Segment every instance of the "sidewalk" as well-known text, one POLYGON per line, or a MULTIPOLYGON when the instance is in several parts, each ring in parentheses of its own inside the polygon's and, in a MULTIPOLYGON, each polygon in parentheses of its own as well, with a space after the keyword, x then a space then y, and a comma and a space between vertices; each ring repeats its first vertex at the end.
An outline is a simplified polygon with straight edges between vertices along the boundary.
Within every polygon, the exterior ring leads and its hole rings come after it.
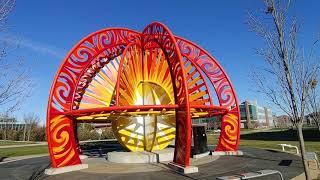
POLYGON ((33 144, 26 144, 12 145, 8 145, 0 146, 0 149, 9 148, 25 147, 32 146, 47 145, 47 142, 36 142, 33 144))

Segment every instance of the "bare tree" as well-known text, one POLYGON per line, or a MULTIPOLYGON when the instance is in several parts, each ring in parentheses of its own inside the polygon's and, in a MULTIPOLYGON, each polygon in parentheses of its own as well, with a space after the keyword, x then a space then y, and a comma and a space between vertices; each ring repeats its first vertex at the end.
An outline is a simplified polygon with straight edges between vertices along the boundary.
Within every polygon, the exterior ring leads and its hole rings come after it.
POLYGON ((305 55, 303 49, 299 47, 297 40, 298 39, 299 27, 296 18, 290 17, 288 12, 290 1, 274 0, 264 0, 265 11, 262 17, 249 12, 247 22, 251 30, 261 37, 266 47, 257 50, 257 54, 261 56, 264 60, 265 64, 263 71, 257 71, 253 73, 254 80, 257 82, 258 91, 266 95, 269 99, 274 104, 289 116, 292 123, 298 130, 298 136, 305 173, 306 179, 310 179, 307 162, 305 160, 305 154, 306 156, 302 127, 305 114, 306 100, 311 91, 311 82, 315 77, 318 67, 311 64, 310 56, 305 55), (291 21, 290 25, 287 21, 291 21))
POLYGON ((13 125, 16 121, 16 118, 8 116, 7 114, 0 114, 0 122, 2 122, 1 129, 3 130, 2 134, 3 132, 3 138, 1 139, 6 140, 11 139, 9 138, 8 137, 8 130, 13 129, 13 125))
POLYGON ((8 15, 10 14, 15 5, 16 0, 0 0, 0 29, 2 30, 6 29, 7 26, 6 23, 8 15))
POLYGON ((22 141, 26 141, 27 125, 26 121, 25 123, 24 121, 23 135, 22 141))
POLYGON ((318 128, 318 129, 320 133, 320 99, 319 92, 320 94, 317 84, 318 86, 318 81, 317 79, 313 79, 311 82, 311 92, 308 98, 307 109, 309 113, 309 115, 308 117, 315 122, 318 128))
POLYGON ((38 125, 40 121, 39 117, 35 114, 34 113, 30 113, 26 115, 24 115, 25 130, 24 128, 24 140, 30 141, 31 134, 38 125))
MULTIPOLYGON (((0 45, 0 111, 5 114, 10 113, 18 109, 20 104, 25 100, 25 98, 29 96, 32 86, 28 72, 21 60, 13 61, 9 61, 7 58, 7 53, 11 47, 3 40, 0 45)), ((0 0, 0 32, 4 33, 7 29, 7 20, 8 16, 12 11, 15 5, 15 0, 0 0)))

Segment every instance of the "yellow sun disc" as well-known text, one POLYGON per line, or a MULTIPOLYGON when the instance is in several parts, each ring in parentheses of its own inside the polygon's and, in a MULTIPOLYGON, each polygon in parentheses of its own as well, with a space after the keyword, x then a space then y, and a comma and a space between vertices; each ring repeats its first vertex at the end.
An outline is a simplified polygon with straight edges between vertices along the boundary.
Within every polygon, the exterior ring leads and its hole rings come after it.
MULTIPOLYGON (((103 67, 92 80, 85 93, 79 107, 81 109, 112 106, 112 103, 115 98, 115 90, 117 82, 117 72, 122 74, 118 80, 120 84, 119 106, 142 105, 170 105, 174 104, 174 95, 171 78, 166 57, 160 48, 151 50, 144 50, 144 54, 139 48, 132 46, 128 50, 123 56, 115 58, 103 67), (123 64, 123 69, 119 70, 119 65, 122 58, 123 64)), ((116 138, 123 146, 132 151, 151 151, 163 149, 169 145, 175 138, 175 113, 162 114, 149 112, 141 112, 136 114, 131 113, 131 116, 125 116, 111 117, 112 123, 112 128, 116 138)))

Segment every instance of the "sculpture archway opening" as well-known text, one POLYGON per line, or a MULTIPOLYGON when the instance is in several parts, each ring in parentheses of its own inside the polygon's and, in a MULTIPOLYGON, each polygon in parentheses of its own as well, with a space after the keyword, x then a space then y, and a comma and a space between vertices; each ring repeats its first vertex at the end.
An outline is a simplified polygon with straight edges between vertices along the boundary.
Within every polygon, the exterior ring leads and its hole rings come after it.
POLYGON ((173 162, 184 167, 189 166, 191 140, 192 118, 197 118, 217 116, 222 116, 220 137, 215 151, 236 151, 239 143, 239 108, 235 92, 229 79, 219 63, 203 49, 189 41, 173 35, 167 27, 160 23, 156 22, 147 26, 141 33, 123 28, 110 28, 101 30, 91 34, 83 39, 76 45, 72 49, 64 59, 54 79, 48 103, 47 118, 47 137, 51 161, 54 168, 81 164, 79 156, 79 147, 75 131, 77 122, 85 123, 111 121, 114 133, 118 141, 126 148, 131 151, 152 151, 166 148, 175 138, 175 149, 173 162), (218 99, 219 103, 214 105, 214 98, 218 99))

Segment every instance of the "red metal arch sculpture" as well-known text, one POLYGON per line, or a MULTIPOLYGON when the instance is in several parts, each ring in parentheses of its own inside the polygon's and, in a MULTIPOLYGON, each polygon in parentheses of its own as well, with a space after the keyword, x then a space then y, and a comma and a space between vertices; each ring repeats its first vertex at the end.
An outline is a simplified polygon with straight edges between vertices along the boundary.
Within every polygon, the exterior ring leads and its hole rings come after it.
POLYGON ((75 134, 77 117, 98 117, 102 115, 116 118, 129 113, 154 112, 160 114, 171 111, 175 113, 176 123, 174 163, 184 166, 189 166, 191 139, 191 118, 222 115, 222 131, 215 151, 236 151, 239 143, 239 110, 236 96, 230 80, 216 60, 205 51, 191 42, 173 35, 167 27, 160 23, 155 22, 147 26, 142 33, 122 28, 114 28, 104 29, 91 34, 83 39, 71 50, 63 61, 55 77, 49 96, 47 115, 47 135, 49 151, 52 164, 54 168, 80 164, 78 141, 75 134), (154 66, 168 67, 158 77, 171 77, 165 83, 171 81, 173 90, 172 99, 175 101, 166 104, 148 105, 137 105, 127 104, 124 98, 128 92, 125 88, 128 78, 123 77, 124 69, 132 68, 129 63, 140 63, 145 71, 143 75, 154 76, 154 66), (97 74, 101 69, 106 67, 109 73, 118 73, 113 78, 109 78, 109 82, 114 89, 110 93, 106 105, 87 108, 82 103, 86 98, 85 94, 88 87, 95 86, 93 79, 102 76, 97 74), (214 88, 220 105, 214 105, 210 88, 214 88), (132 56, 140 58, 141 62, 132 61, 132 56), (151 61, 160 61, 156 63, 151 61))

